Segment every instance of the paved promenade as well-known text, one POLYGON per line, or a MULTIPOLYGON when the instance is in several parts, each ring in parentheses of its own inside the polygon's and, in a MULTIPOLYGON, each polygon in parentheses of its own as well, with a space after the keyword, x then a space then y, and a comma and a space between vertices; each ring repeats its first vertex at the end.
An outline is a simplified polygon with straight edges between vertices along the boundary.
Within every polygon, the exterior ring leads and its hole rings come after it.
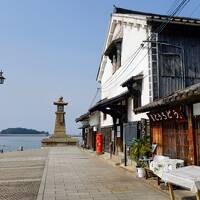
POLYGON ((37 194, 39 190, 40 184, 42 178, 46 157, 47 159, 48 150, 43 150, 40 149, 36 150, 29 150, 22 152, 12 152, 0 154, 0 200, 34 200, 37 198, 37 194))
POLYGON ((107 200, 162 200, 169 199, 168 195, 166 195, 146 185, 133 176, 131 173, 117 167, 114 167, 110 165, 103 160, 93 157, 77 148, 78 147, 66 147, 62 148, 50 148, 47 161, 44 171, 40 188, 38 195, 37 200, 107 200))

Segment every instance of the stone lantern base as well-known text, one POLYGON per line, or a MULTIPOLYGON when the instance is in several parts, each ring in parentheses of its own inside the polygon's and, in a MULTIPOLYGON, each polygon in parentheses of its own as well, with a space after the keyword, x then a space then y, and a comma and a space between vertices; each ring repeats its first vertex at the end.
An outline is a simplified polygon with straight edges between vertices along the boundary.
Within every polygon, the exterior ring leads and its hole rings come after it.
POLYGON ((72 137, 66 136, 65 138, 61 138, 50 136, 52 137, 46 138, 45 138, 41 141, 42 143, 42 147, 58 146, 62 146, 75 145, 77 144, 77 139, 72 137))
POLYGON ((56 116, 54 132, 53 135, 47 138, 45 138, 41 141, 42 145, 42 147, 57 146, 75 145, 77 144, 77 139, 67 135, 66 133, 65 120, 65 115, 64 106, 68 105, 68 103, 64 102, 63 97, 61 97, 57 100, 59 101, 54 102, 54 106, 55 104, 57 107, 57 111, 55 112, 56 116))

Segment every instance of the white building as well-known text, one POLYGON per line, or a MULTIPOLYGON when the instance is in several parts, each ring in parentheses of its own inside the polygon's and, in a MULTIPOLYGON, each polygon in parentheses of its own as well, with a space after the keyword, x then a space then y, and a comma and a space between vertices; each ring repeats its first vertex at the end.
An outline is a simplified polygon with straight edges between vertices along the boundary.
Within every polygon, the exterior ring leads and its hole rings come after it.
POLYGON ((173 92, 200 81, 200 75, 197 76, 199 59, 199 42, 198 35, 200 20, 181 17, 170 17, 165 15, 161 15, 128 10, 120 8, 115 8, 111 16, 108 31, 106 37, 101 60, 97 76, 97 80, 101 86, 101 99, 96 105, 89 109, 90 114, 96 111, 101 111, 100 124, 100 130, 103 136, 103 148, 105 152, 111 152, 119 156, 124 150, 125 144, 130 145, 130 141, 139 134, 143 133, 147 127, 145 119, 148 119, 146 113, 136 114, 134 110, 151 102, 162 97, 169 95, 173 92))
MULTIPOLYGON (((142 13, 136 12, 131 13, 128 11, 123 9, 115 8, 115 9, 111 16, 107 35, 106 36, 103 52, 100 65, 97 76, 97 80, 101 86, 101 102, 97 103, 90 111, 98 110, 101 111, 101 116, 100 125, 106 142, 108 143, 109 139, 113 140, 115 145, 116 145, 115 154, 123 150, 123 124, 129 122, 138 121, 142 118, 147 118, 146 114, 140 114, 136 115, 133 111, 133 109, 139 106, 147 104, 152 100, 152 94, 151 87, 152 83, 151 78, 152 74, 149 59, 150 59, 149 55, 148 44, 143 45, 151 33, 150 28, 147 24, 146 16, 142 13), (127 87, 122 87, 122 84, 128 80, 130 80, 131 84, 135 84, 135 92, 139 95, 129 94, 127 87), (119 116, 113 117, 112 111, 112 109, 115 114, 117 107, 121 110, 120 105, 123 105, 125 109, 121 111, 123 115, 119 116), (116 122, 116 128, 113 127, 116 122), (111 137, 107 135, 111 133, 111 137)), ((108 147, 105 151, 109 151, 108 147)))

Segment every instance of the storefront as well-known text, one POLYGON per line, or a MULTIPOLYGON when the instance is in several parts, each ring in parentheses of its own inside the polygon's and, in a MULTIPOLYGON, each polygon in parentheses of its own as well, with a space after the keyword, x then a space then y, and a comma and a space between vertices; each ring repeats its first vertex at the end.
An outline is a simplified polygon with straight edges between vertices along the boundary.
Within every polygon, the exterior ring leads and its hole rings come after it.
POLYGON ((124 92, 124 93, 109 99, 104 99, 99 102, 89 110, 91 114, 92 113, 98 111, 102 112, 103 116, 110 115, 112 118, 112 125, 106 126, 101 126, 100 128, 103 138, 103 151, 106 152, 112 153, 116 155, 118 155, 118 153, 123 152, 123 124, 127 122, 127 99, 129 98, 130 94, 129 92, 124 92), (112 144, 112 148, 111 150, 110 144, 112 144))
POLYGON ((146 112, 150 120, 151 135, 152 143, 157 143, 157 155, 163 155, 168 156, 171 158, 175 158, 182 159, 188 164, 195 164, 200 165, 200 102, 200 84, 196 84, 183 90, 180 90, 175 93, 171 95, 158 100, 139 108, 135 109, 136 113, 146 112))

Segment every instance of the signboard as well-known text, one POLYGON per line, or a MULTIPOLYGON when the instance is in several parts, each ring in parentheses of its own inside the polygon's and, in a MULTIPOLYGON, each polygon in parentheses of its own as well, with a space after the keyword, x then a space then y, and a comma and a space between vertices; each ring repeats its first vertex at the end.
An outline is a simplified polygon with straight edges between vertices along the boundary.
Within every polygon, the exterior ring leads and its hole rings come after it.
POLYGON ((185 117, 182 112, 179 108, 175 108, 177 109, 168 109, 163 111, 153 112, 147 113, 148 116, 151 122, 157 122, 171 120, 185 120, 185 117))
POLYGON ((138 138, 138 122, 136 121, 134 122, 125 123, 124 122, 123 127, 124 141, 127 147, 130 147, 133 140, 134 139, 138 138))
POLYGON ((117 137, 121 137, 120 128, 120 126, 117 126, 117 137))
POLYGON ((112 130, 111 135, 111 141, 114 141, 114 130, 112 130))
POLYGON ((200 114, 200 103, 196 103, 194 104, 193 105, 193 115, 195 116, 199 116, 200 114))
POLYGON ((143 137, 145 135, 146 135, 147 130, 146 132, 147 128, 147 120, 143 118, 141 118, 141 123, 140 121, 141 124, 140 129, 141 133, 141 137, 143 137))
POLYGON ((95 132, 97 131, 97 127, 95 125, 93 128, 94 133, 95 132))

